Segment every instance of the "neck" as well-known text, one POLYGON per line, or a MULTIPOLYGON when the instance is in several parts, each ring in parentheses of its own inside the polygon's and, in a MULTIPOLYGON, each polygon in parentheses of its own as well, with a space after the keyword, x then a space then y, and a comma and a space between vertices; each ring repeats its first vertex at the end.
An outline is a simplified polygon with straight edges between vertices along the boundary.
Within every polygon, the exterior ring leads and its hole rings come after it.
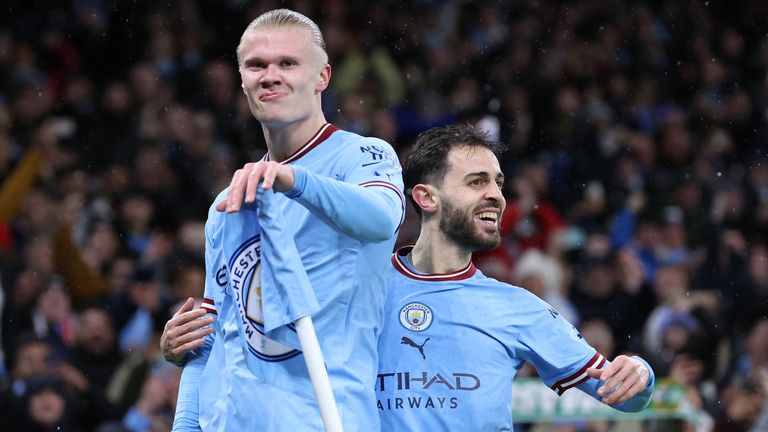
POLYGON ((261 124, 267 145, 271 160, 280 162, 288 158, 298 150, 327 122, 321 110, 308 118, 297 122, 278 125, 273 125, 261 124))
POLYGON ((416 270, 424 273, 435 274, 440 274, 449 273, 460 270, 468 265, 471 259, 472 252, 461 247, 449 239, 436 227, 431 230, 427 223, 422 223, 421 233, 411 253, 411 257, 412 263, 416 270))

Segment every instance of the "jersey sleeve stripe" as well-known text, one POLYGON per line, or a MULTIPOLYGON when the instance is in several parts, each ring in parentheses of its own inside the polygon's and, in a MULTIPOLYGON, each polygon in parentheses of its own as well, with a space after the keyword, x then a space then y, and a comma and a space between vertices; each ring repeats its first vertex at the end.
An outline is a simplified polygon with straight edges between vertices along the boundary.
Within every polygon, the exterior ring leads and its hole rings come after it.
POLYGON ((359 184, 360 186, 367 187, 383 187, 392 190, 396 192, 400 200, 401 204, 401 217, 400 222, 397 226, 401 225, 404 221, 406 213, 406 204, 404 195, 401 190, 394 185, 390 183, 382 181, 370 181, 359 184))
POLYGON ((589 368, 601 368, 605 364, 606 360, 601 354, 596 352, 594 356, 580 369, 575 373, 555 383, 552 388, 558 395, 562 395, 565 391, 586 381, 589 377, 585 371, 589 368))
POLYGON ((213 300, 207 298, 203 298, 202 302, 200 307, 204 309, 209 313, 211 313, 215 315, 217 315, 217 311, 213 300))

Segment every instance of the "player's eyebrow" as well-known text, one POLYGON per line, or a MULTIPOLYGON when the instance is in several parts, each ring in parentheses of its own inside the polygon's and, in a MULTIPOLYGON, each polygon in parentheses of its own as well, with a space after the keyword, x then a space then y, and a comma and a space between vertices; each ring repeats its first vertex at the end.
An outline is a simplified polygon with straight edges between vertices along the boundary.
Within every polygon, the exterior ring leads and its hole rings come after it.
POLYGON ((296 63, 301 63, 301 59, 299 57, 290 55, 281 55, 270 59, 259 56, 254 56, 246 58, 242 61, 244 65, 250 65, 258 63, 263 63, 267 64, 271 62, 274 63, 280 63, 284 61, 290 61, 296 63))
MULTIPOLYGON (((484 179, 490 179, 492 176, 492 174, 486 171, 476 171, 478 172, 473 172, 466 174, 464 178, 467 179, 474 177, 480 177, 484 179)), ((497 173, 496 174, 495 179, 504 181, 503 180, 505 179, 504 173, 499 172, 497 173)))

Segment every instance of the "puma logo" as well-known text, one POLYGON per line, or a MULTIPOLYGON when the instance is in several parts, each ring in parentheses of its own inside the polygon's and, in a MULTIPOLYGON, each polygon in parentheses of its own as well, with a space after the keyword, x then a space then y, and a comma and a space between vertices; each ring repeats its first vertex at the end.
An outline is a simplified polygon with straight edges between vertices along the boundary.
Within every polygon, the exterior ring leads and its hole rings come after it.
POLYGON ((419 351, 423 358, 424 359, 426 358, 424 353, 423 348, 426 343, 431 338, 426 338, 426 340, 420 345, 414 342, 414 341, 407 337, 402 337, 401 340, 401 344, 403 344, 411 346, 415 348, 419 351))

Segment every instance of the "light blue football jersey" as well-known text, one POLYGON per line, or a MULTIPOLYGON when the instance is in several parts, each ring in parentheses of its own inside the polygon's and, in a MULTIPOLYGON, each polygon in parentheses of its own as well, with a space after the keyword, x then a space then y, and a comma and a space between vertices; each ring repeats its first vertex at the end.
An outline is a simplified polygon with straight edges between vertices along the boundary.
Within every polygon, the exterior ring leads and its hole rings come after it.
MULTIPOLYGON (((453 431, 512 431, 511 402, 511 382, 524 362, 532 363, 542 380, 558 394, 576 386, 594 396, 601 381, 586 376, 587 367, 605 367, 606 359, 585 342, 577 330, 549 305, 524 289, 499 282, 485 276, 470 263, 466 268, 449 274, 422 274, 413 269, 407 255, 413 247, 407 246, 393 255, 387 281, 388 293, 385 308, 385 324, 379 343, 379 371, 376 384, 377 406, 384 431, 428 430, 453 431)), ((651 381, 645 391, 616 408, 635 411, 646 405, 651 396, 653 380, 652 376, 651 381)))
MULTIPOLYGON (((339 130, 327 123, 311 140, 285 161, 295 167, 296 185, 284 194, 275 194, 273 198, 282 215, 283 228, 291 233, 319 306, 312 316, 345 431, 379 430, 374 391, 377 361, 376 342, 381 330, 385 293, 384 280, 397 229, 404 216, 401 170, 394 150, 385 142, 339 130)), ((257 213, 250 207, 232 215, 218 212, 212 206, 206 226, 206 259, 207 279, 203 306, 217 316, 212 337, 207 339, 206 347, 191 354, 182 376, 179 402, 195 387, 195 375, 199 373, 199 423, 202 430, 236 430, 241 431, 324 430, 303 357, 297 345, 289 340, 276 340, 265 326, 260 273, 271 257, 263 255, 257 213)), ((184 420, 194 416, 194 404, 183 404, 181 420, 178 412, 174 430, 183 430, 184 420)))

